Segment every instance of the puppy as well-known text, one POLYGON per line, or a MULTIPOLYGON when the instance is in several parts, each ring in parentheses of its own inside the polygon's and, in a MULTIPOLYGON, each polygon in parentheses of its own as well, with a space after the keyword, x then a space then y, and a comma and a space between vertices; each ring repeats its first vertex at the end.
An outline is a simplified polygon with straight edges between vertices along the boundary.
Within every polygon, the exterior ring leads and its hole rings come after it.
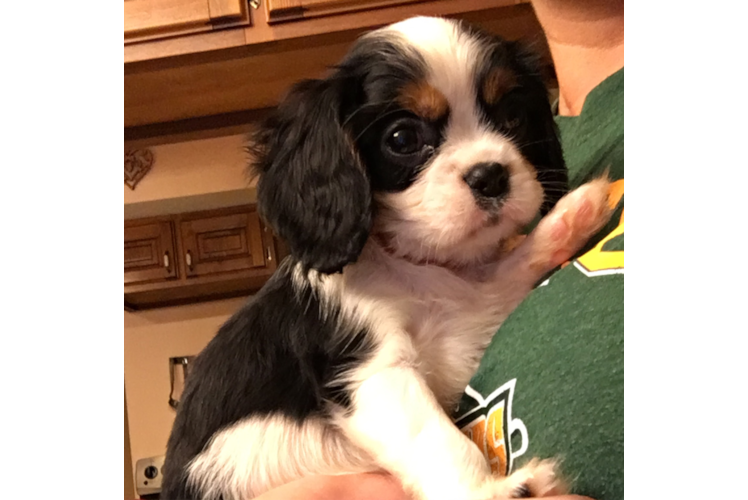
POLYGON ((361 38, 328 78, 299 83, 253 138, 253 170, 258 176, 258 205, 264 218, 289 245, 291 253, 263 289, 225 324, 194 362, 168 444, 162 500, 246 500, 301 476, 384 470, 397 476, 416 498, 432 500, 478 500, 561 493, 552 462, 534 462, 506 478, 494 478, 479 450, 448 418, 498 326, 543 276, 573 254, 608 218, 605 181, 595 181, 566 196, 566 172, 546 91, 536 59, 522 47, 442 18, 414 18, 373 32, 361 38), (555 207, 523 241, 517 237, 523 226, 555 207))

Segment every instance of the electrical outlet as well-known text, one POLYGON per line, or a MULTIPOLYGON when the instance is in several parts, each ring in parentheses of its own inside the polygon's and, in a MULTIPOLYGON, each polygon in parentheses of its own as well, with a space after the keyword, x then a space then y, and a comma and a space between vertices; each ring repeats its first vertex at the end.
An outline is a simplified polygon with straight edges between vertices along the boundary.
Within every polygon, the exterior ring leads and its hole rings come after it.
POLYGON ((158 456, 148 458, 141 459, 136 462, 136 467, 135 482, 138 495, 147 495, 161 492, 163 474, 162 472, 165 456, 158 456))

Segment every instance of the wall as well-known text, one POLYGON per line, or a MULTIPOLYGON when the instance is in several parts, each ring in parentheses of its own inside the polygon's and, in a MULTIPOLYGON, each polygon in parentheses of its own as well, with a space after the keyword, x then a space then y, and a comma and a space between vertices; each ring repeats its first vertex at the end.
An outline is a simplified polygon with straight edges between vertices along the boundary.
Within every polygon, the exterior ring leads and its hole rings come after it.
POLYGON ((140 459, 164 454, 175 413, 168 403, 170 384, 168 358, 178 356, 198 354, 215 334, 217 330, 247 299, 237 298, 192 305, 135 312, 124 312, 124 337, 126 409, 129 421, 130 447, 132 466, 140 459))
POLYGON ((221 192, 231 191, 250 187, 246 171, 248 156, 244 150, 246 137, 242 135, 229 136, 153 146, 149 148, 155 157, 152 168, 133 190, 124 184, 124 201, 125 205, 221 192))
MULTIPOLYGON (((172 357, 197 354, 215 334, 217 330, 247 299, 240 298, 192 305, 130 313, 124 311, 124 341, 126 421, 126 439, 129 430, 129 456, 125 472, 140 459, 164 454, 175 412, 168 404, 170 385, 168 358, 172 357)), ((150 147, 154 155, 154 165, 133 191, 124 185, 124 203, 125 219, 199 210, 250 203, 254 201, 255 195, 246 175, 247 155, 244 150, 245 135, 231 135, 170 144, 163 144, 150 147)))
POLYGON ((136 498, 136 495, 134 485, 134 471, 132 457, 130 447, 130 440, 127 407, 127 399, 125 393, 124 404, 124 500, 130 500, 136 498))

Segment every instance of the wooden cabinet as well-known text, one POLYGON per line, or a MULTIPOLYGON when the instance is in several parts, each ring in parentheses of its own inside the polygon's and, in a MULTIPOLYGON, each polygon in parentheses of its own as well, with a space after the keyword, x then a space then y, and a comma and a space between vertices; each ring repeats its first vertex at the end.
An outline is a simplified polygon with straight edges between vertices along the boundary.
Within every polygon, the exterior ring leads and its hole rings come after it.
POLYGON ((286 255, 285 248, 261 222, 254 204, 208 211, 180 214, 152 219, 125 221, 125 242, 124 299, 126 309, 133 310, 189 303, 251 294, 259 290, 276 269, 278 260, 286 255))
POLYGON ((241 0, 124 0, 124 36, 125 44, 209 31, 220 28, 248 25, 250 20, 246 2, 241 0))
POLYGON ((261 268, 267 265, 267 259, 271 258, 270 251, 266 251, 263 244, 262 231, 258 214, 253 211, 226 215, 188 217, 181 219, 180 228, 187 276, 192 277, 209 275, 219 273, 261 268))
POLYGON ((167 220, 148 222, 137 221, 125 224, 124 233, 124 285, 167 280, 177 278, 173 224, 167 220))
MULTIPOLYGON (((170 5, 177 0, 126 0, 126 33, 124 49, 124 121, 126 142, 140 146, 164 134, 196 134, 200 131, 234 130, 254 119, 254 113, 275 106, 291 85, 302 79, 320 77, 341 60, 356 38, 366 31, 416 15, 444 16, 460 19, 511 39, 522 38, 534 41, 537 47, 544 49, 542 30, 527 0, 262 0, 242 4, 241 17, 231 0, 225 0, 227 16, 214 18, 210 10, 214 0, 201 0, 192 7, 201 13, 189 18, 186 6, 172 19, 170 5), (141 19, 137 10, 149 5, 160 7, 141 19)), ((178 0, 192 6, 195 0, 178 0)))
POLYGON ((415 3, 424 0, 267 0, 267 19, 269 23, 284 21, 312 18, 327 15, 340 14, 410 3, 415 3))

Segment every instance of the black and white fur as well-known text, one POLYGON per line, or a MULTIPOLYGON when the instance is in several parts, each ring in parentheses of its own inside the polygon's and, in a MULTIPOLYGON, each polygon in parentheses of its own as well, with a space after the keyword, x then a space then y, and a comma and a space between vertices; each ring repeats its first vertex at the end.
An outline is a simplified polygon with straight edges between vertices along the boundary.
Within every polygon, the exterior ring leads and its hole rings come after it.
POLYGON ((258 204, 265 219, 287 242, 292 252, 264 288, 226 323, 198 357, 184 392, 168 444, 162 500, 246 500, 301 476, 383 470, 395 474, 417 499, 459 500, 507 497, 527 491, 536 496, 559 491, 550 463, 535 464, 505 479, 493 478, 480 451, 448 418, 498 326, 544 274, 560 263, 558 253, 569 253, 605 220, 603 185, 567 196, 520 245, 510 251, 509 244, 523 227, 555 205, 566 188, 565 166, 537 61, 522 47, 442 19, 414 18, 365 35, 328 78, 299 83, 254 138, 254 171, 259 175, 258 204), (401 106, 404 89, 417 82, 449 105, 446 112, 424 98, 428 120, 401 106), (487 103, 481 96, 481 80, 497 66, 508 73, 511 84, 496 103, 487 103))

